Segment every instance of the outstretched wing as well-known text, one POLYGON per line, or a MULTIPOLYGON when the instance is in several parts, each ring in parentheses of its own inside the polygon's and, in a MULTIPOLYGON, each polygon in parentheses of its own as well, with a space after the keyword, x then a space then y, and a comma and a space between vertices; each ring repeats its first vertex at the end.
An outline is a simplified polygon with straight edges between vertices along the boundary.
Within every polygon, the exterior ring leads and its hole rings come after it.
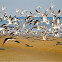
POLYGON ((10 38, 5 38, 5 41, 4 39, 3 46, 4 44, 4 43, 10 38))

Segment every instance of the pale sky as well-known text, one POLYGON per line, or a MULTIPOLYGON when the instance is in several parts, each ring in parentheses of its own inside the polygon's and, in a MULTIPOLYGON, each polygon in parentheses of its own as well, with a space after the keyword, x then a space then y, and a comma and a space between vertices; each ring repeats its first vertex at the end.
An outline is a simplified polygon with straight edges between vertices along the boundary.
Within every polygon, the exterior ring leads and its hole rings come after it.
POLYGON ((34 13, 35 11, 35 9, 37 6, 41 6, 42 8, 41 12, 43 13, 45 9, 46 8, 50 8, 51 2, 53 2, 54 7, 54 11, 56 11, 56 12, 60 9, 62 12, 62 0, 0 0, 0 13, 1 11, 2 4, 3 5, 7 6, 6 7, 6 11, 8 12, 8 16, 9 15, 15 16, 14 15, 20 16, 18 13, 17 15, 15 11, 16 7, 21 10, 28 10, 34 13))

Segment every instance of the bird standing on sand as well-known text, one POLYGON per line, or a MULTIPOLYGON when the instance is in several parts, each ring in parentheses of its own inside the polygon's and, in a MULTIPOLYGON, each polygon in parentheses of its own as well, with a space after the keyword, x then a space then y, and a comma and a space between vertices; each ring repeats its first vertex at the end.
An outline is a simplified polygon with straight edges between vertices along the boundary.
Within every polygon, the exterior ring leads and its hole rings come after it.
POLYGON ((41 32, 43 40, 46 40, 47 32, 46 25, 44 23, 42 29, 44 30, 41 32))
POLYGON ((46 40, 46 33, 42 32, 42 36, 43 40, 46 40))

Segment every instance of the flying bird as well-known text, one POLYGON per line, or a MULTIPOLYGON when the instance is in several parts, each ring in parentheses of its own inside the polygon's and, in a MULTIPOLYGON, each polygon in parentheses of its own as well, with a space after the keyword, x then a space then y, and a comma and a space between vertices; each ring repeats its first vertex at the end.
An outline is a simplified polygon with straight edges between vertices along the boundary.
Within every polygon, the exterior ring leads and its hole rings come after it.
POLYGON ((3 12, 6 8, 3 4, 2 9, 3 12))
POLYGON ((46 40, 46 33, 44 32, 42 32, 42 36, 43 40, 46 40))
POLYGON ((4 43, 3 41, 3 46, 7 41, 11 40, 15 40, 16 39, 11 37, 9 38, 5 38, 4 43))
POLYGON ((51 3, 51 8, 54 8, 52 1, 51 3))
POLYGON ((37 14, 39 14, 41 13, 36 9, 35 10, 37 14))
POLYGON ((57 15, 61 15, 61 10, 59 10, 57 14, 57 15))
POLYGON ((43 16, 42 19, 41 23, 46 22, 44 23, 49 24, 49 20, 48 22, 47 17, 48 14, 46 14, 46 10, 43 15, 41 16, 43 16))
POLYGON ((3 17, 0 17, 0 22, 2 22, 3 21, 3 17))
POLYGON ((20 12, 19 11, 16 7, 16 13, 20 12))
POLYGON ((39 6, 38 5, 37 9, 41 9, 43 7, 39 6))
POLYGON ((38 20, 37 19, 34 23, 35 26, 36 24, 39 31, 40 29, 40 24, 39 26, 40 21, 38 20))

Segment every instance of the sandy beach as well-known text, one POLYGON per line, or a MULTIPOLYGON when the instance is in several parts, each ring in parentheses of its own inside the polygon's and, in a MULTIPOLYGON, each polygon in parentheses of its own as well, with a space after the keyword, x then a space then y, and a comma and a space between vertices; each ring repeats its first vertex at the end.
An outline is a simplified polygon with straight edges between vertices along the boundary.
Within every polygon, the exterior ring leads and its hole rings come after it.
POLYGON ((15 38, 17 39, 10 41, 6 42, 3 46, 4 39, 10 37, 8 36, 1 36, 0 39, 0 61, 5 61, 3 62, 7 61, 10 62, 8 61, 13 61, 18 62, 18 61, 22 62, 23 61, 28 62, 32 61, 30 62, 35 62, 33 61, 37 62, 35 61, 39 62, 43 61, 41 62, 45 61, 49 62, 48 61, 50 62, 51 60, 52 62, 55 61, 62 61, 62 45, 61 44, 57 45, 56 46, 57 42, 61 42, 62 44, 62 38, 60 38, 48 37, 46 41, 44 41, 43 42, 42 37, 38 37, 26 36, 20 36, 15 38), (15 41, 15 40, 21 42, 19 43, 13 42, 15 41), (33 46, 31 47, 29 47, 25 45, 28 44, 29 46, 33 46))
POLYGON ((62 6, 62 0, 0 0, 0 62, 62 62, 62 9, 61 4, 62 6))

